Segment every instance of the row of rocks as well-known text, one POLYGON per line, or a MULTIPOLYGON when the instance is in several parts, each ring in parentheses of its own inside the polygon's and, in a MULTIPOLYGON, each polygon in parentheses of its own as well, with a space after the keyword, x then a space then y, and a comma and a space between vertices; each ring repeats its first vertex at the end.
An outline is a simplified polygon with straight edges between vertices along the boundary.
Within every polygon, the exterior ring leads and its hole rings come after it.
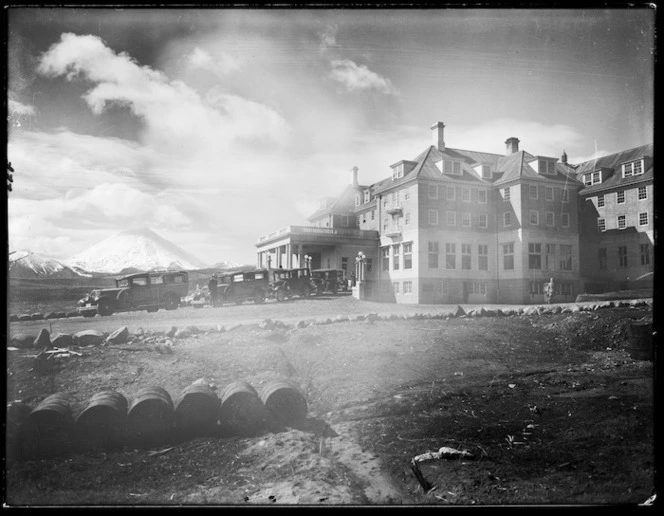
POLYGON ((68 312, 51 312, 43 313, 21 314, 10 314, 9 317, 10 322, 55 319, 71 318, 82 316, 76 311, 70 311, 68 312))

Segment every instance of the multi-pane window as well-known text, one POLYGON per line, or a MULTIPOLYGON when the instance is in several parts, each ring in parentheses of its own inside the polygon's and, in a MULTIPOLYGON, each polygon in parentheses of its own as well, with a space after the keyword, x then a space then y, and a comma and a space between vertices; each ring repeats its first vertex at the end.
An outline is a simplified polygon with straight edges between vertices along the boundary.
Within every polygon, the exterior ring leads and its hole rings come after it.
POLYGON ((448 294, 449 292, 449 284, 448 280, 442 279, 440 285, 441 294, 448 294))
POLYGON ((490 179, 491 177, 491 167, 488 165, 482 165, 482 178, 485 179, 490 179))
POLYGON ((607 270, 607 249, 605 248, 599 248, 598 251, 598 260, 599 270, 607 270))
POLYGON ((461 215, 461 226, 467 228, 471 227, 471 213, 467 212, 463 212, 461 215))
POLYGON ((410 196, 410 192, 407 190, 405 190, 404 193, 404 199, 405 201, 409 200, 410 196))
POLYGON ((342 215, 341 218, 341 222, 342 226, 347 227, 349 226, 349 217, 346 215, 342 215))
POLYGON ((640 213, 639 214, 639 225, 642 226, 648 225, 648 213, 646 212, 642 212, 640 213))
POLYGON ((478 191, 478 199, 479 203, 487 203, 487 191, 482 189, 481 189, 479 190, 478 191))
POLYGON ((446 214, 446 224, 450 226, 455 226, 456 224, 456 212, 452 211, 447 211, 446 214))
POLYGON ((555 250, 556 244, 545 244, 544 265, 545 270, 555 270, 555 250))
POLYGON ((432 225, 438 225, 438 210, 436 209, 430 209, 428 210, 429 218, 429 224, 432 225))
POLYGON ((393 282, 393 291, 395 294, 399 294, 399 282, 393 282))
POLYGON ((452 162, 448 160, 444 160, 443 163, 443 173, 447 174, 451 174, 452 172, 452 162))
POLYGON ((404 281, 403 284, 403 293, 406 294, 412 294, 412 281, 404 281))
POLYGON ((542 262, 541 249, 541 243, 529 243, 528 246, 529 269, 541 269, 542 262))
POLYGON ((453 162, 453 174, 456 175, 461 175, 461 163, 459 162, 453 162))
POLYGON ((598 195, 597 202, 598 209, 605 206, 605 198, 603 194, 602 195, 598 195))
POLYGON ((472 255, 471 244, 461 244, 461 268, 464 270, 470 270, 471 268, 472 255))
POLYGON ((389 271, 390 252, 389 247, 383 247, 382 249, 381 247, 382 265, 382 270, 385 271, 389 271))
POLYGON ((484 282, 473 282, 468 285, 468 292, 471 293, 478 294, 482 294, 482 295, 486 294, 486 283, 484 282))
POLYGON ((428 264, 429 268, 438 268, 439 260, 439 242, 434 242, 428 241, 428 264))
POLYGON ((404 265, 404 269, 412 269, 412 243, 404 243, 403 246, 404 265))
POLYGON ((509 227, 511 224, 511 213, 509 212, 505 212, 503 215, 503 223, 505 227, 509 227))
POLYGON ((640 244, 640 250, 641 264, 642 266, 646 266, 650 265, 650 245, 646 243, 647 244, 640 244))
POLYGON ((393 259, 393 270, 399 270, 400 268, 400 244, 397 244, 392 246, 393 259))
POLYGON ((485 213, 480 213, 478 217, 478 226, 481 228, 487 228, 488 226, 488 215, 485 213))
POLYGON ((559 266, 560 270, 572 271, 572 245, 560 244, 559 248, 560 250, 560 257, 559 266))
POLYGON ((503 266, 504 270, 514 270, 514 243, 508 243, 503 245, 503 266))
POLYGON ((446 269, 456 269, 456 243, 446 243, 446 269))
POLYGON ((622 164, 623 172, 623 177, 628 177, 634 175, 638 175, 643 173, 643 160, 637 160, 635 161, 622 164))
POLYGON ((598 229, 601 233, 602 232, 606 231, 606 222, 604 218, 598 218, 598 229))
POLYGON ((647 199, 647 191, 646 186, 641 186, 639 187, 638 188, 638 200, 642 200, 647 199))
POLYGON ((530 224, 533 225, 539 225, 539 212, 535 210, 531 210, 530 213, 530 224))
POLYGON ((466 187, 462 187, 461 192, 462 201, 466 202, 470 202, 471 199, 470 194, 470 189, 466 187))
POLYGON ((372 271, 373 259, 371 258, 367 258, 366 261, 366 270, 367 272, 371 272, 372 271))
POLYGON ((625 203, 625 194, 624 190, 622 190, 617 192, 617 203, 620 204, 625 203))
POLYGON ((430 199, 437 199, 438 197, 438 185, 434 184, 430 184, 428 187, 428 195, 430 199))
POLYGON ((488 245, 484 244, 478 244, 478 270, 488 270, 488 245))
POLYGON ((546 226, 547 226, 551 227, 555 225, 555 217, 554 212, 550 212, 549 211, 545 212, 545 218, 546 226))
POLYGON ((510 188, 508 187, 503 189, 503 197, 504 201, 509 201, 510 199, 510 188))
POLYGON ((618 247, 619 267, 623 268, 627 268, 628 267, 627 254, 627 246, 620 246, 618 247))
POLYGON ((562 202, 564 203, 568 203, 569 201, 569 190, 567 189, 563 189, 561 190, 562 194, 562 202))
POLYGON ((540 281, 531 281, 530 284, 530 291, 531 295, 540 295, 544 293, 544 286, 542 282, 540 281))
POLYGON ((587 186, 591 186, 595 184, 599 184, 602 182, 601 179, 601 172, 599 171, 594 171, 596 172, 589 173, 584 175, 584 185, 587 186))
POLYGON ((554 191, 553 187, 547 186, 545 186, 545 200, 549 201, 553 201, 554 199, 554 191))
POLYGON ((397 165, 393 170, 393 177, 392 175, 393 180, 399 178, 403 177, 404 173, 404 166, 402 162, 401 164, 397 165))
POLYGON ((625 215, 621 215, 619 216, 618 217, 618 229, 625 229, 626 227, 626 217, 625 215))
POLYGON ((451 186, 447 186, 446 189, 446 199, 449 201, 454 201, 455 199, 455 187, 451 186))
POLYGON ((565 212, 561 212, 561 224, 563 228, 569 228, 570 226, 570 218, 569 213, 565 212))
POLYGON ((535 185, 529 185, 529 195, 530 199, 534 199, 534 200, 538 199, 538 187, 535 185))

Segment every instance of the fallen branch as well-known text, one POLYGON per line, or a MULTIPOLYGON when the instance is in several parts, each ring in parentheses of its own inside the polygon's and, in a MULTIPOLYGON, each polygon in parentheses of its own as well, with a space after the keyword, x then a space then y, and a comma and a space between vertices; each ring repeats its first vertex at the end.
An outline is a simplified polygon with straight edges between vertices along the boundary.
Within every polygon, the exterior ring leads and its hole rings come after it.
POLYGON ((414 458, 413 460, 412 458, 410 466, 416 478, 420 484, 423 489, 425 495, 435 487, 425 479, 420 470, 414 458))
POLYGON ((447 459, 467 458, 470 459, 474 458, 473 454, 465 450, 457 450, 452 448, 446 447, 441 447, 438 452, 427 452, 423 454, 417 456, 413 458, 413 462, 420 462, 428 460, 447 459))

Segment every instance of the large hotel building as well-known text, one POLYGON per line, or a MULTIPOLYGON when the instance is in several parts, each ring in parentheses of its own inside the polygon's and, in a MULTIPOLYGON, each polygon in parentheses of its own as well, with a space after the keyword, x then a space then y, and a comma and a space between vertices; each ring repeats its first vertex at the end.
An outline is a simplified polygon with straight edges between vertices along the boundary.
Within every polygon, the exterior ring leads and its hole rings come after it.
POLYGON ((537 155, 519 149, 519 139, 508 137, 504 155, 446 147, 442 121, 432 126, 432 144, 414 159, 395 162, 390 176, 372 185, 359 184, 357 167, 352 170, 348 187, 336 198, 323 198, 318 210, 309 217, 310 226, 289 226, 260 237, 257 243, 257 267, 299 267, 309 260, 312 268, 336 268, 361 274, 362 298, 376 301, 428 304, 469 303, 544 303, 544 284, 553 278, 558 302, 574 301, 579 293, 597 293, 615 290, 652 287, 654 266, 653 173, 653 144, 649 144, 578 164, 568 164, 564 150, 561 158, 537 155), (364 256, 361 273, 356 265, 360 251, 364 256))

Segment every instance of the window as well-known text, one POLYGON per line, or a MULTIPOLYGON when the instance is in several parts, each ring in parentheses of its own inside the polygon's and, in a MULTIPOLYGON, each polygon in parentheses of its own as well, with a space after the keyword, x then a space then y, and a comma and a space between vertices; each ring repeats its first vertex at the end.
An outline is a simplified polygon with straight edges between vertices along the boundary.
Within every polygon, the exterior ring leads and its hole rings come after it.
POLYGON ((598 195, 597 200, 597 204, 598 208, 604 207, 605 205, 605 199, 604 195, 598 195))
POLYGON ((359 194, 355 196, 355 206, 360 206, 361 202, 361 197, 359 194))
POLYGON ((448 160, 444 160, 443 163, 443 173, 447 174, 451 174, 452 172, 452 162, 448 160))
POLYGON ((471 244, 461 244, 461 260, 462 258, 461 266, 462 270, 471 270, 471 261, 472 257, 471 244))
POLYGON ((510 212, 506 212, 503 214, 503 218, 504 226, 507 227, 511 226, 511 214, 510 212))
POLYGON ((602 232, 606 231, 606 223, 604 218, 598 218, 598 229, 601 233, 602 232))
POLYGON ((404 265, 404 269, 412 269, 412 243, 404 243, 403 245, 404 265))
POLYGON ((429 268, 438 268, 439 258, 439 243, 430 241, 428 244, 428 264, 429 268))
POLYGON ((503 197, 504 201, 510 201, 510 188, 508 187, 503 189, 503 197))
POLYGON ((555 270, 555 250, 556 244, 545 244, 544 265, 544 270, 555 270))
POLYGON ((555 216, 554 212, 550 212, 548 211, 546 212, 545 213, 545 220, 546 226, 551 227, 555 226, 555 216))
POLYGON ((429 209, 428 214, 429 212, 429 224, 432 225, 438 225, 438 210, 436 209, 429 209))
POLYGON ((462 187, 461 192, 461 200, 464 202, 470 202, 471 199, 470 194, 470 189, 466 187, 462 187))
POLYGON ((478 244, 478 270, 488 270, 488 245, 482 244, 478 244))
POLYGON ((348 268, 348 257, 342 257, 341 260, 341 266, 342 270, 347 270, 348 268))
POLYGON ((491 177, 491 167, 488 165, 482 165, 482 178, 485 179, 490 179, 491 177))
POLYGON ((446 214, 446 224, 450 226, 455 226, 456 224, 456 212, 452 211, 447 211, 446 214))
POLYGON ((399 294, 399 282, 393 282, 393 291, 395 294, 399 294))
POLYGON ((446 269, 456 269, 456 247, 455 243, 446 243, 446 269))
POLYGON ((479 203, 487 203, 487 191, 482 189, 481 189, 479 190, 478 191, 478 199, 479 203))
POLYGON ((412 294, 412 281, 404 281, 403 284, 403 293, 406 294, 412 294))
POLYGON ((480 228, 486 229, 488 226, 488 215, 485 213, 480 213, 479 216, 478 224, 480 228))
POLYGON ((164 282, 164 278, 160 276, 151 276, 150 279, 150 283, 151 285, 158 284, 163 284, 164 282))
POLYGON ((594 171, 596 172, 589 173, 584 175, 584 185, 587 186, 591 186, 595 184, 601 184, 601 172, 599 171, 594 171))
POLYGON ((410 213, 406 213, 404 217, 404 223, 407 227, 410 223, 410 213))
POLYGON ((364 193, 364 203, 366 203, 370 202, 370 192, 369 190, 365 190, 364 193))
POLYGON ((628 264, 627 259, 627 246, 619 246, 618 249, 619 263, 619 267, 623 268, 627 268, 628 264))
POLYGON ((626 228, 626 217, 625 215, 621 215, 619 216, 618 217, 618 229, 621 230, 626 228))
POLYGON ((554 199, 554 191, 553 187, 547 186, 545 186, 545 200, 549 201, 553 201, 554 199))
POLYGON ((559 248, 560 250, 560 257, 559 266, 560 270, 571 271, 572 269, 572 245, 560 244, 559 248))
POLYGON ((347 227, 349 226, 349 217, 346 215, 342 215, 341 218, 341 222, 342 226, 347 227))
POLYGON ((643 161, 642 159, 631 162, 622 164, 623 177, 630 177, 628 176, 643 174, 643 161))
POLYGON ((405 201, 409 200, 410 196, 410 192, 407 190, 405 190, 404 193, 404 199, 405 201))
POLYGON ((537 243, 528 243, 529 261, 529 269, 541 269, 541 244, 537 243))
POLYGON ((540 295, 544 293, 544 286, 542 282, 540 281, 531 281, 530 284, 530 291, 531 295, 540 295))
POLYGON ((509 243, 507 244, 503 244, 503 266, 504 270, 514 270, 514 243, 509 243))
POLYGON ((389 262, 390 258, 389 257, 390 253, 389 251, 389 247, 383 247, 382 249, 381 247, 382 265, 382 270, 385 271, 389 271, 389 262))
POLYGON ((650 265, 650 248, 649 244, 640 244, 640 250, 641 264, 642 266, 646 266, 650 265))
POLYGON ((562 189, 561 194, 562 192, 562 202, 564 203, 568 203, 569 201, 569 190, 565 189, 562 189))
POLYGON ((598 251, 598 261, 599 269, 602 270, 607 270, 607 249, 605 248, 599 248, 598 251))
POLYGON ((648 225, 648 213, 646 212, 641 212, 643 213, 639 213, 639 224, 640 226, 644 226, 648 225))
POLYGON ((453 162, 453 174, 456 175, 462 175, 461 168, 461 163, 459 162, 453 162))
POLYGON ((569 213, 565 212, 561 212, 561 224, 563 228, 569 228, 570 226, 570 220, 569 213))
POLYGON ((432 184, 430 184, 428 188, 428 193, 429 199, 438 199, 438 185, 432 184))
POLYGON ((535 210, 531 210, 530 213, 530 224, 533 225, 539 225, 539 212, 535 210))
POLYGON ((546 160, 539 159, 541 160, 538 160, 538 167, 541 174, 555 174, 555 162, 546 160))
POLYGON ((367 258, 366 261, 366 271, 368 272, 372 272, 372 268, 373 260, 372 258, 367 258))
POLYGON ((446 189, 446 199, 449 201, 454 201, 456 197, 455 194, 455 187, 447 186, 446 189))
POLYGON ((466 228, 470 228, 471 226, 471 213, 467 212, 463 212, 461 215, 461 226, 466 228))
POLYGON ((387 195, 383 197, 383 207, 386 208, 387 208, 388 200, 389 197, 387 195))
POLYGON ((400 266, 400 244, 397 244, 392 246, 393 250, 393 270, 399 270, 400 266))
POLYGON ((625 203, 625 194, 624 190, 622 190, 617 192, 617 202, 618 204, 622 204, 625 203))
POLYGON ((641 186, 639 187, 638 188, 638 200, 643 200, 647 199, 647 191, 646 186, 641 186))
POLYGON ((530 199, 534 199, 534 200, 538 199, 538 187, 535 185, 529 185, 529 193, 530 199))

